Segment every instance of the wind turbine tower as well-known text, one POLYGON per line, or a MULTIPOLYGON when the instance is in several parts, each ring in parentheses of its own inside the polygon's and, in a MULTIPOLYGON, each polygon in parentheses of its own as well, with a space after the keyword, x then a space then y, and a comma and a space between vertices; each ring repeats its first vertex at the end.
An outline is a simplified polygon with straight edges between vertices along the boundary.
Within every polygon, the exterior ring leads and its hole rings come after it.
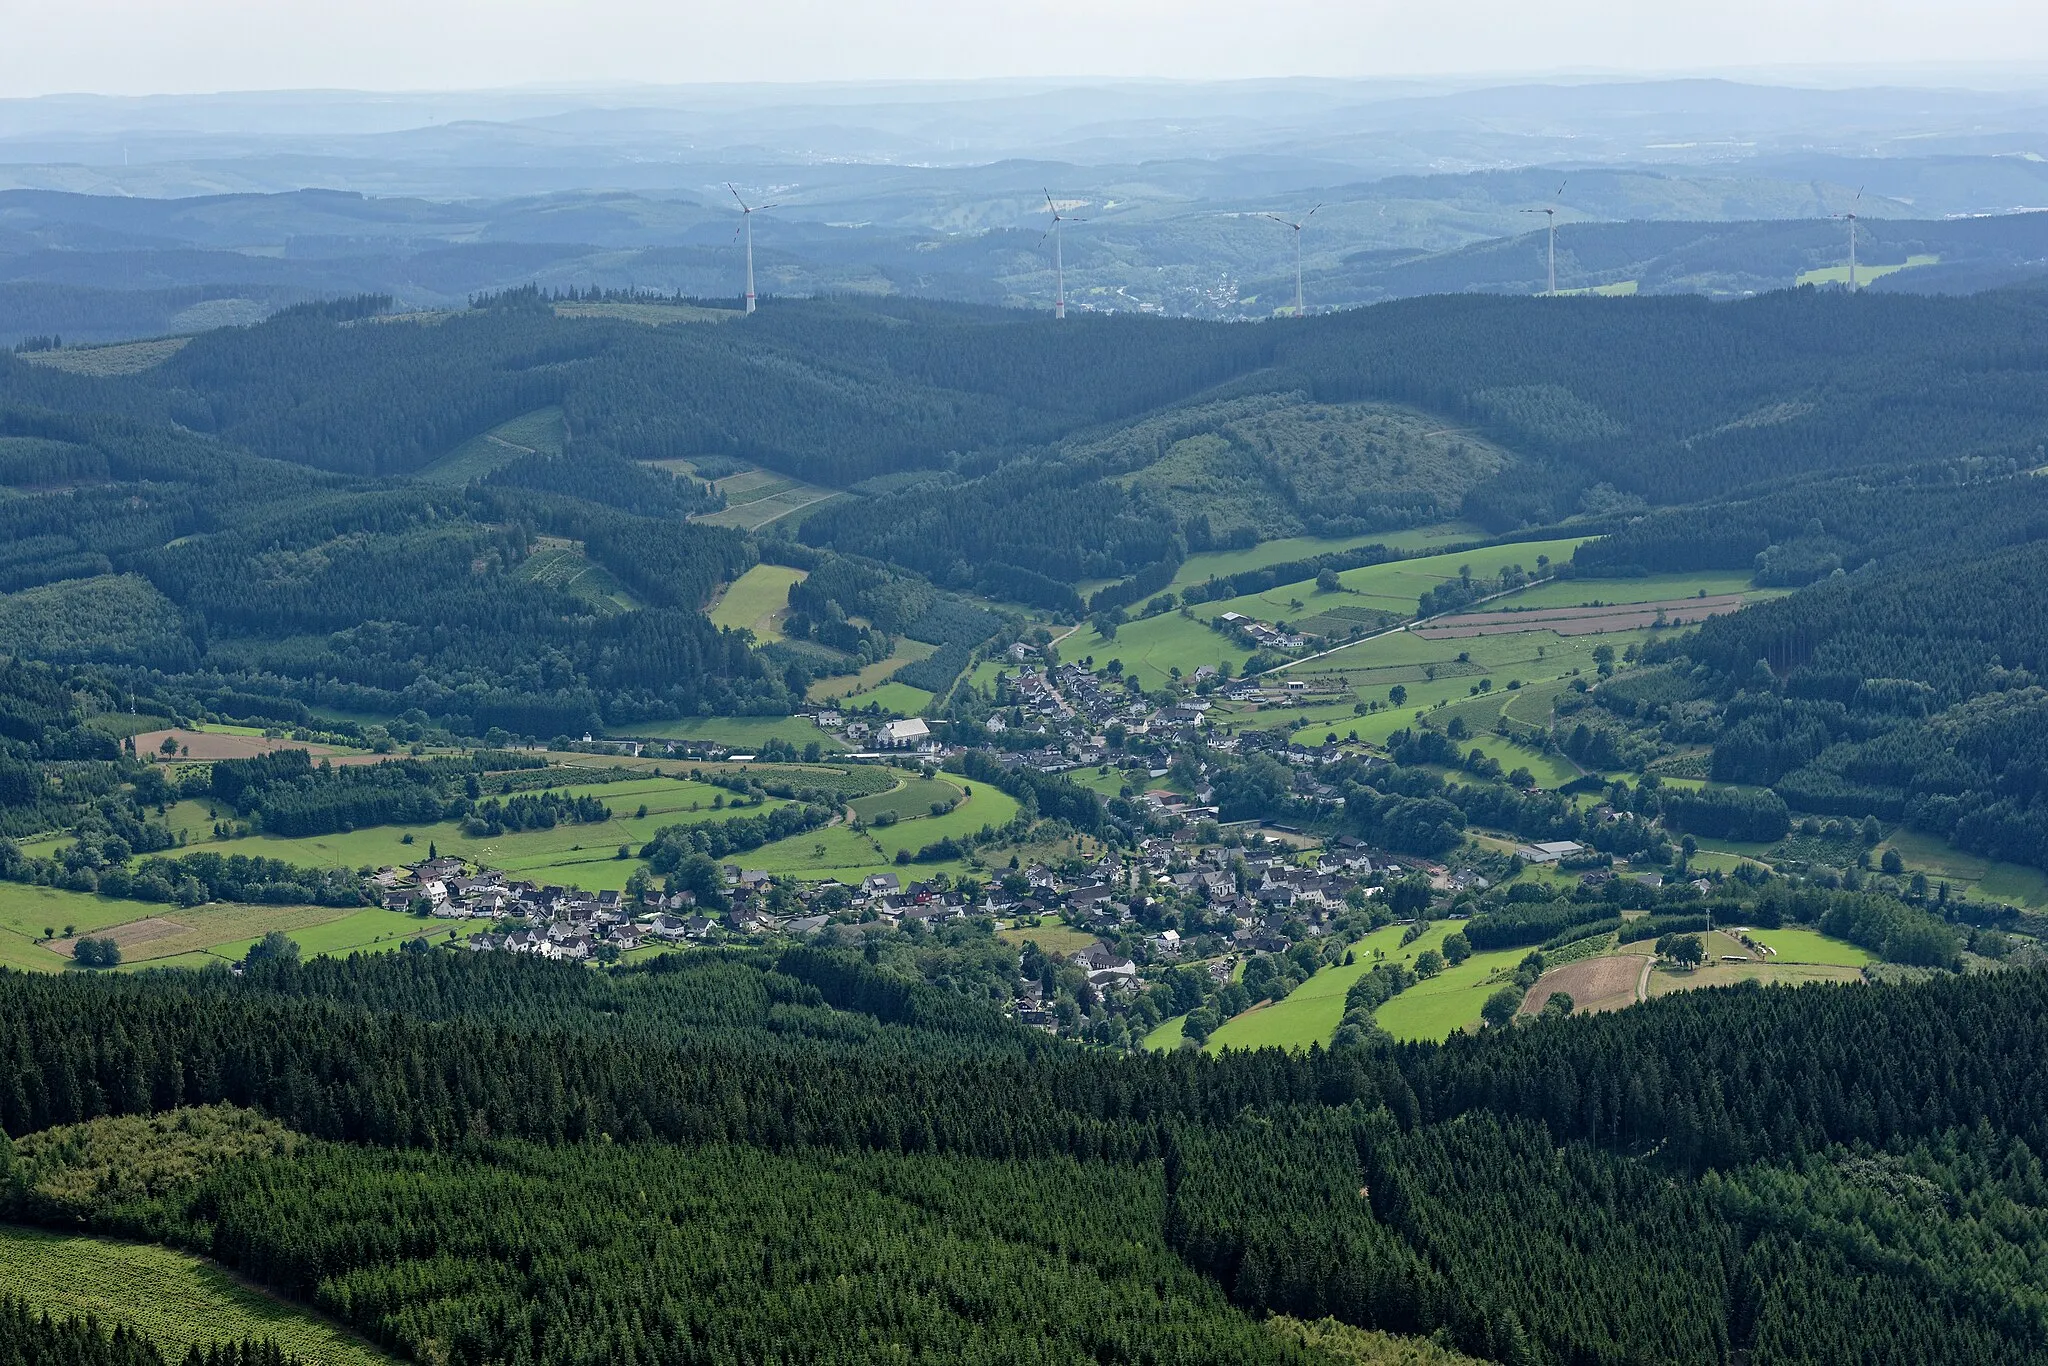
POLYGON ((1056 320, 1063 320, 1065 316, 1065 306, 1061 225, 1065 222, 1083 222, 1087 220, 1069 217, 1061 214, 1047 187, 1045 194, 1051 216, 1051 225, 1041 239, 1041 246, 1046 235, 1053 239, 1055 250, 1055 272, 1056 280, 1055 313, 1056 320))
POLYGON ((773 202, 750 207, 739 194, 732 184, 728 182, 728 188, 733 194, 741 209, 742 223, 736 235, 744 235, 746 268, 745 289, 745 313, 751 316, 756 310, 756 298, 754 266, 751 236, 751 217, 753 213, 777 207, 773 202))
POLYGON ((1302 274, 1301 233, 1307 222, 1322 205, 1318 204, 1298 223, 1270 213, 1262 215, 1292 229, 1294 236, 1296 288, 1295 315, 1298 319, 1305 314, 1302 274))
POLYGON ((1848 227, 1848 289, 1854 293, 1858 288, 1857 261, 1857 227, 1858 215, 1855 210, 1860 201, 1862 191, 1860 187, 1850 210, 1842 214, 1835 215, 1836 218, 1846 220, 1848 227))
POLYGON ((1550 205, 1540 208, 1522 210, 1526 213, 1539 213, 1546 216, 1548 225, 1547 289, 1545 297, 1554 297, 1557 291, 1555 261, 1555 216, 1558 209, 1557 202, 1561 197, 1565 184, 1561 182, 1560 186, 1550 205))

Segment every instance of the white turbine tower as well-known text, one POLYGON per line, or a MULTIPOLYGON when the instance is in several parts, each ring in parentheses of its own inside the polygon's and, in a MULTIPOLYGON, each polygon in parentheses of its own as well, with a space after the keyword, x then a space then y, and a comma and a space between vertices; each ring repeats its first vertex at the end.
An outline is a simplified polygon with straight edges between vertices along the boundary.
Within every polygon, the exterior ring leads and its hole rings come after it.
POLYGON ((1525 213, 1539 213, 1545 215, 1548 221, 1548 260, 1546 297, 1554 297, 1557 292, 1555 262, 1555 216, 1558 209, 1556 201, 1560 199, 1566 182, 1562 182, 1551 204, 1545 207, 1533 209, 1523 209, 1525 213))
POLYGON ((751 234, 751 214, 776 207, 775 202, 750 207, 729 182, 728 187, 739 204, 742 214, 742 223, 735 235, 744 235, 746 264, 745 313, 751 316, 756 310, 756 298, 754 268, 751 234))
POLYGON ((1296 288, 1296 302, 1295 317, 1305 316, 1305 308, 1302 281, 1301 233, 1307 222, 1322 205, 1318 204, 1298 223, 1270 213, 1261 215, 1292 229, 1294 236, 1296 288))
POLYGON ((1833 216, 1839 220, 1846 220, 1848 227, 1848 288, 1852 293, 1858 289, 1857 266, 1857 227, 1858 215, 1855 211, 1856 206, 1860 204, 1862 190, 1860 187, 1850 210, 1833 216))
POLYGON ((1045 194, 1052 222, 1046 233, 1041 236, 1041 246, 1046 236, 1050 236, 1054 241, 1056 286, 1055 309, 1055 319, 1064 319, 1066 303, 1064 295, 1061 223, 1067 222, 1084 222, 1088 220, 1062 216, 1047 187, 1045 194))

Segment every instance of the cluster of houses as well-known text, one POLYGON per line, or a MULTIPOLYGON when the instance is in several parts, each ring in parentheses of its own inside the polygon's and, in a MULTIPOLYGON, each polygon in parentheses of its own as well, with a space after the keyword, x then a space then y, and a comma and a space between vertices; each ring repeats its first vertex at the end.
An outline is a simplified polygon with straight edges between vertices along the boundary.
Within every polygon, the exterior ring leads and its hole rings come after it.
POLYGON ((1307 647, 1307 638, 1299 633, 1285 631, 1274 625, 1231 610, 1221 614, 1215 619, 1219 626, 1247 637, 1259 647, 1289 652, 1297 651, 1307 647))

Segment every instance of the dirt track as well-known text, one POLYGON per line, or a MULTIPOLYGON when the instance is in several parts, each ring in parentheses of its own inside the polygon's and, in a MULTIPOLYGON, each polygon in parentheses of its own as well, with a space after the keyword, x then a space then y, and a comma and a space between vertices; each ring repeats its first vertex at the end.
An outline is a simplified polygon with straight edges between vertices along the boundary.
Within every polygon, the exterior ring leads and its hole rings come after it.
POLYGON ((1593 634, 1637 629, 1654 625, 1661 614, 1667 626, 1695 624, 1709 617, 1733 612, 1743 605, 1744 597, 1739 593, 1646 603, 1473 613, 1444 617, 1409 628, 1413 634, 1432 640, 1546 630, 1562 635, 1593 634))

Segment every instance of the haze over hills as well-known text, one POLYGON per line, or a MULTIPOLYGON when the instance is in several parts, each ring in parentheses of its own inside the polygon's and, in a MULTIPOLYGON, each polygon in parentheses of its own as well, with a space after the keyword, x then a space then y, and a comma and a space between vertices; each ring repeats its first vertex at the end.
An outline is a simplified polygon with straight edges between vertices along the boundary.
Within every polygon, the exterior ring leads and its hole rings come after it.
POLYGON ((1942 266, 1902 273, 1882 288, 1973 288, 2027 277, 2048 257, 2047 220, 1963 233, 1943 221, 2048 206, 2048 104, 2028 90, 1831 89, 1671 79, 1506 85, 1411 82, 991 82, 377 95, 329 92, 120 99, 62 96, 0 103, 0 343, 48 333, 100 341, 249 320, 291 301, 371 290, 428 308, 524 283, 719 296, 736 294, 740 265, 730 184, 779 206, 756 222, 762 290, 785 294, 856 292, 1042 307, 1052 294, 1044 205, 1048 189, 1080 219, 1066 236, 1069 296, 1078 308, 1226 318, 1264 316, 1292 303, 1288 233, 1260 215, 1320 208, 1302 242, 1311 306, 1334 308, 1423 292, 1530 291, 1543 283, 1531 209, 1558 206, 1565 286, 1737 295, 1788 286, 1846 254, 1841 225, 1821 221, 1852 209, 1871 222, 1870 264, 1942 266), (1886 234, 1880 218, 1927 225, 1886 234))

